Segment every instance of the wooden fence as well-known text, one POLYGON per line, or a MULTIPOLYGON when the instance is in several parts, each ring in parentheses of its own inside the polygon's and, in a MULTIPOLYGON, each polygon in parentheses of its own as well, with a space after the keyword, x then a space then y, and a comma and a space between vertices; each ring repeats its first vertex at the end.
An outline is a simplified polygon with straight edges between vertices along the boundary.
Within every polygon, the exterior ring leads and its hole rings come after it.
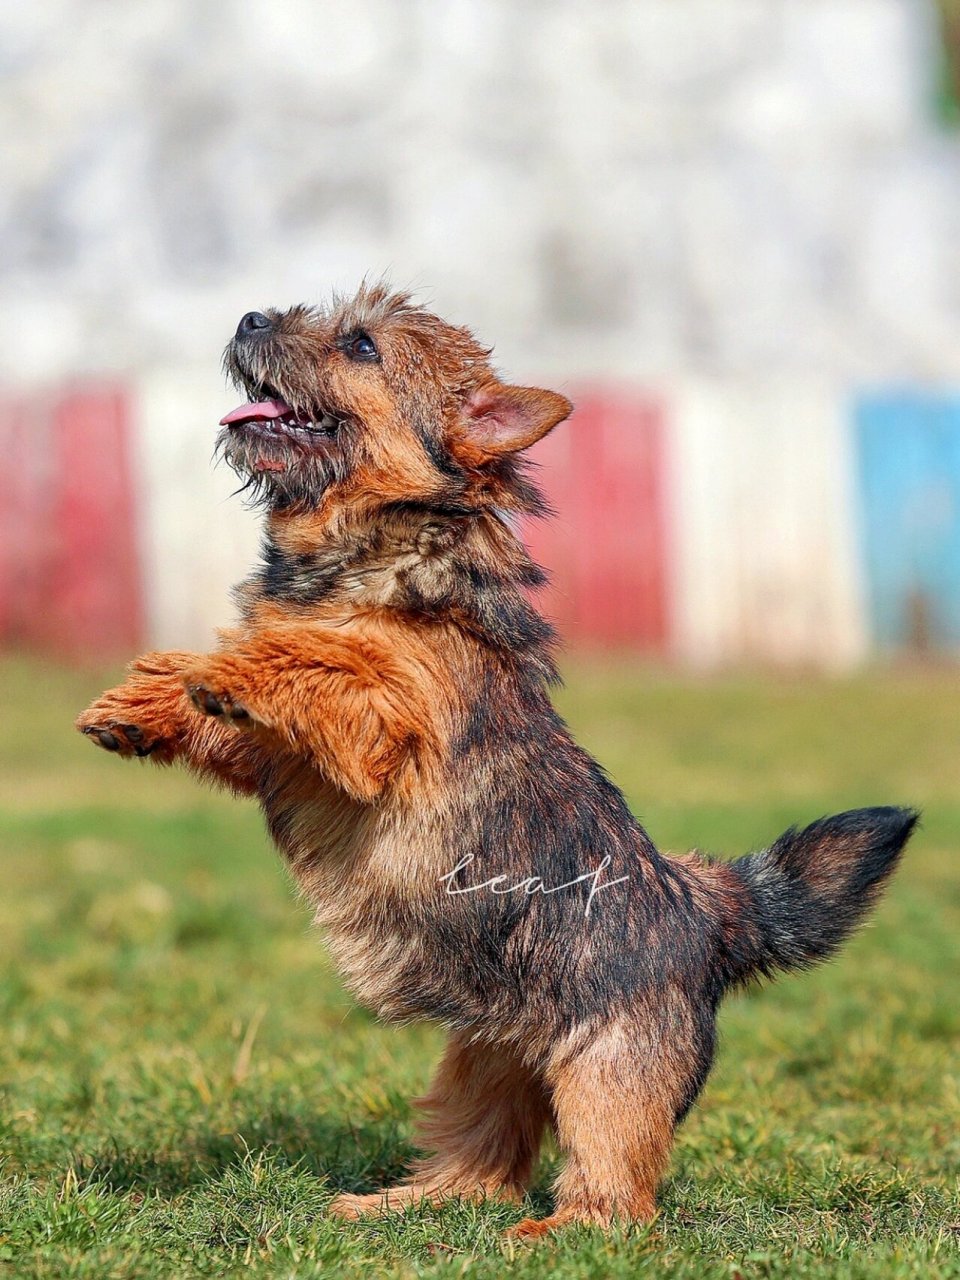
MULTIPOLYGON (((631 650, 704 665, 748 661, 844 668, 879 650, 960 652, 960 396, 911 389, 845 397, 832 387, 746 387, 692 382, 660 394, 619 386, 581 386, 575 415, 538 445, 532 455, 555 516, 526 523, 522 534, 553 577, 542 603, 572 646, 631 650)), ((232 615, 228 588, 246 572, 257 554, 257 520, 234 496, 235 477, 210 465, 216 423, 229 401, 204 375, 172 370, 129 385, 82 386, 45 394, 0 397, 0 448, 5 466, 5 496, 0 512, 0 639, 8 645, 90 658, 124 655, 140 644, 203 646, 232 615)))

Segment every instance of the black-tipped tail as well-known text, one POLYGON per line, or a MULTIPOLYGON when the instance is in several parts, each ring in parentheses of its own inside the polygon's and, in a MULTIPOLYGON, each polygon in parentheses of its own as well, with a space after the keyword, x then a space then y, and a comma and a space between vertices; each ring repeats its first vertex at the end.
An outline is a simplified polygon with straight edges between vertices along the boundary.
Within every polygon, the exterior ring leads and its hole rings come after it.
POLYGON ((743 888, 733 932, 736 941, 729 956, 731 982, 746 981, 781 969, 804 968, 830 956, 865 917, 894 869, 919 816, 914 810, 889 806, 851 811, 821 819, 802 830, 789 829, 769 849, 737 859, 730 867, 743 888))

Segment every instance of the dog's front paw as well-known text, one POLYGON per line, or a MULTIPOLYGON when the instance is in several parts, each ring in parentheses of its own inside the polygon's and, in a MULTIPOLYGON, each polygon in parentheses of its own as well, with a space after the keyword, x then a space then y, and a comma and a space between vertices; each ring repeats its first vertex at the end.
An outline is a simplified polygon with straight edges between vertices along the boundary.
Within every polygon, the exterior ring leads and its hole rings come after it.
POLYGON ((147 727, 113 718, 95 704, 77 719, 76 728, 97 746, 126 758, 135 756, 143 758, 163 749, 166 745, 162 736, 147 727))
POLYGON ((214 680, 195 675, 188 675, 185 679, 185 687, 194 707, 204 715, 223 718, 239 727, 251 727, 254 723, 254 718, 249 710, 227 690, 219 687, 214 680))

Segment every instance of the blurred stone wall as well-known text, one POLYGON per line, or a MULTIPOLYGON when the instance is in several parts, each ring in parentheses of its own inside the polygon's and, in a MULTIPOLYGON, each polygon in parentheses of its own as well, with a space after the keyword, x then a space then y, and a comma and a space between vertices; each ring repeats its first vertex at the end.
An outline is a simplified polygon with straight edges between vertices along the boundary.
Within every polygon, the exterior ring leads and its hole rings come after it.
POLYGON ((382 272, 495 343, 501 363, 518 376, 805 378, 812 372, 843 381, 960 376, 960 142, 934 124, 936 25, 928 0, 286 0, 45 0, 4 10, 0 23, 0 303, 8 324, 0 348, 0 378, 25 383, 81 372, 213 366, 240 313, 252 307, 316 298, 382 272))

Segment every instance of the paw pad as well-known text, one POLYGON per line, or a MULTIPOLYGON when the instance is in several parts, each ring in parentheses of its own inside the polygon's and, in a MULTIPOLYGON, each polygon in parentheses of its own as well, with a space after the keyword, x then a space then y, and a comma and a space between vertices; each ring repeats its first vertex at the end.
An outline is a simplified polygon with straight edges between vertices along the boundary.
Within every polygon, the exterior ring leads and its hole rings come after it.
POLYGON ((91 739, 95 744, 108 751, 128 756, 135 755, 142 758, 150 755, 162 744, 159 738, 148 743, 143 729, 137 725, 113 723, 102 725, 85 726, 82 730, 83 734, 91 739))

